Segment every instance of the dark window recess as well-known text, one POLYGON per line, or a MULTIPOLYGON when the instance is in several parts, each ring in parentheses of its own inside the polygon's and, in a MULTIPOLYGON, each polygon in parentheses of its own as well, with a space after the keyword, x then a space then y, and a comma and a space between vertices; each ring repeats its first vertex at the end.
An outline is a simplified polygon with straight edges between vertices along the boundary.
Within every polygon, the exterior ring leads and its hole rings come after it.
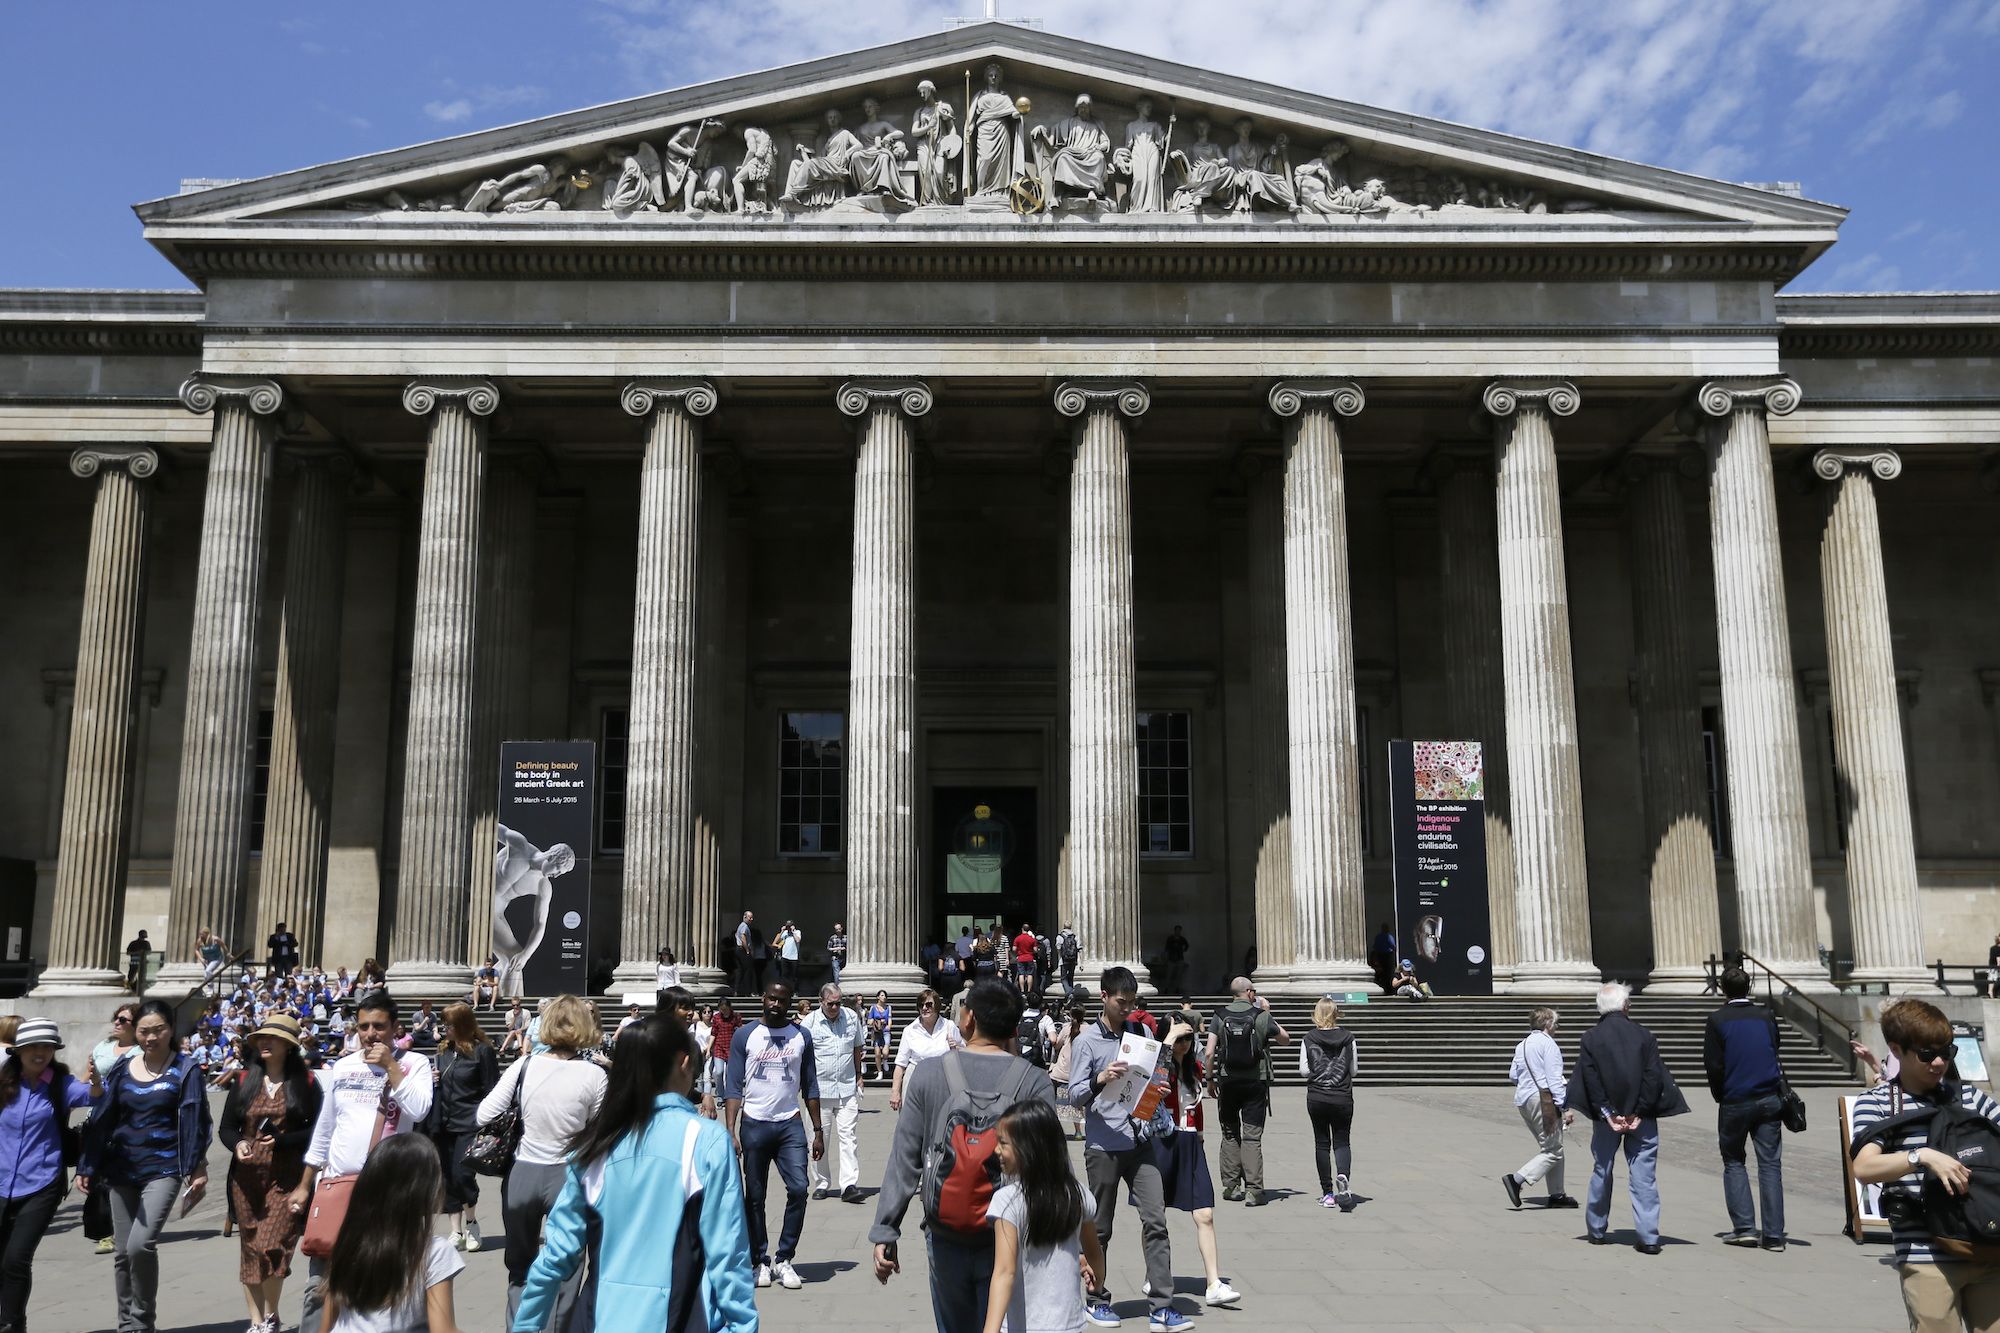
POLYGON ((598 845, 600 853, 621 856, 624 850, 628 768, 629 710, 623 707, 605 707, 601 714, 598 753, 598 845))
POLYGON ((1183 857, 1192 855, 1191 714, 1187 712, 1141 712, 1137 719, 1138 843, 1142 857, 1183 857))
POLYGON ((254 854, 261 854, 264 848, 267 816, 267 802, 270 789, 275 710, 271 708, 261 708, 258 714, 249 836, 249 851, 254 854))
POLYGON ((1373 857, 1372 780, 1371 747, 1369 741, 1369 708, 1360 706, 1356 711, 1357 770, 1358 800, 1362 852, 1364 857, 1373 857))
POLYGON ((1702 709, 1704 775, 1710 818, 1710 829, 1716 857, 1727 858, 1731 855, 1727 817, 1728 810, 1725 784, 1721 709, 1717 706, 1709 706, 1702 709))
POLYGON ((779 719, 778 847, 780 856, 837 856, 843 852, 844 715, 838 712, 783 712, 779 719))

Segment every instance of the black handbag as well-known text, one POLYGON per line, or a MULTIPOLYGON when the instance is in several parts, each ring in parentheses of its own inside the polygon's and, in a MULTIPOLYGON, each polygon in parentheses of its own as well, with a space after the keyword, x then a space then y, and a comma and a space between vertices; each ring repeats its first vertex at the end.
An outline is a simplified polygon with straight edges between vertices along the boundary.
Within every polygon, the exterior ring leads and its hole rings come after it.
POLYGON ((1792 1088, 1788 1081, 1781 1076, 1779 1094, 1781 1105, 1781 1117, 1784 1128, 1795 1133, 1804 1133, 1807 1128, 1807 1110, 1805 1102, 1792 1088))
POLYGON ((518 1063, 517 1081, 507 1107, 491 1121, 481 1125, 468 1142, 464 1154, 465 1163, 477 1174, 489 1176, 504 1176, 513 1164, 523 1132, 523 1093, 530 1056, 523 1056, 518 1063))

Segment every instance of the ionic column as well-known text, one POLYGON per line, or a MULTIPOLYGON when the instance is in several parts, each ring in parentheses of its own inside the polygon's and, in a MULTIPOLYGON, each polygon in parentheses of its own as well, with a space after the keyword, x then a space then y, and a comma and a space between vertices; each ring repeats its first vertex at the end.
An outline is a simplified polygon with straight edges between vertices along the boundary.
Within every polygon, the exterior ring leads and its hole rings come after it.
POLYGON ((1367 979, 1365 898, 1363 883, 1345 489, 1337 417, 1357 415, 1364 403, 1362 389, 1353 383, 1294 381, 1273 386, 1268 403, 1284 423, 1284 519, 1286 689, 1294 947, 1290 988, 1318 991, 1367 979))
POLYGON ((843 974, 857 990, 921 983, 916 819, 915 730, 916 692, 912 421, 931 410, 933 394, 922 382, 851 382, 841 385, 836 399, 842 413, 859 419, 854 499, 846 854, 849 963, 843 974))
POLYGON ((1574 386, 1561 383, 1523 384, 1499 382, 1488 386, 1481 401, 1495 423, 1496 509, 1508 773, 1512 783, 1517 957, 1510 991, 1537 993, 1594 990, 1600 976, 1590 952, 1587 876, 1572 658, 1559 485, 1551 421, 1574 414, 1581 402, 1574 386))
POLYGON ((664 944, 687 948, 692 857, 693 691, 697 650, 695 639, 701 493, 700 419, 714 412, 718 400, 713 386, 702 380, 632 382, 621 396, 626 412, 650 421, 641 477, 639 538, 629 721, 625 864, 620 955, 614 986, 643 989, 652 987, 656 952, 664 944))
POLYGON ((1484 771, 1484 820, 1493 977, 1502 987, 1511 980, 1517 955, 1514 850, 1507 765, 1505 688, 1501 649, 1501 598, 1496 566, 1498 545, 1494 471, 1490 461, 1440 453, 1427 469, 1437 493, 1440 540, 1440 615, 1445 652, 1445 696, 1452 734, 1481 741, 1484 771))
POLYGON ((499 394, 491 383, 475 380, 421 380, 404 388, 405 410, 431 418, 421 508, 397 898, 389 972, 391 984, 421 991, 449 991, 470 985, 467 925, 473 808, 470 796, 482 499, 486 459, 487 418, 498 408, 499 394))
POLYGON ((250 802, 253 794, 259 682, 257 660, 265 556, 267 495, 281 388, 271 381, 197 374, 181 385, 180 399, 191 411, 215 413, 205 487, 170 881, 167 962, 158 980, 175 986, 199 981, 202 968, 193 960, 193 942, 200 927, 213 927, 239 949, 242 928, 249 923, 244 909, 250 802))
POLYGON ((1252 642, 1250 650, 1252 751, 1251 797, 1256 840, 1254 896, 1257 951, 1256 979, 1262 989, 1279 990, 1290 982, 1296 948, 1296 930, 1292 895, 1288 711, 1287 707, 1285 471, 1253 455, 1243 460, 1248 468, 1248 589, 1252 642))
POLYGON ((1636 697, 1649 855, 1649 881, 1653 963, 1647 993, 1702 993, 1707 987, 1705 960, 1722 948, 1714 843, 1706 786, 1699 685, 1690 638, 1694 623, 1683 481, 1700 473, 1693 458, 1632 457, 1622 469, 1631 488, 1629 512, 1637 647, 1636 697))
POLYGON ((315 964, 321 957, 332 790, 346 540, 347 494, 354 471, 351 459, 337 450, 287 451, 281 462, 295 471, 286 555, 270 770, 256 927, 245 940, 229 940, 235 950, 267 938, 281 921, 299 938, 302 961, 315 964))
POLYGON ((122 988, 123 974, 117 966, 127 848, 132 752, 146 593, 148 480, 158 470, 158 454, 147 448, 83 447, 70 456, 72 474, 96 481, 72 707, 47 965, 33 995, 114 994, 122 988))
POLYGON ((725 925, 721 917, 722 869, 727 834, 726 757, 741 750, 739 731, 732 734, 728 707, 726 642, 730 620, 729 552, 731 536, 731 492, 741 486, 741 466, 733 453, 717 450, 705 455, 700 507, 696 610, 698 652, 694 688, 694 727, 693 844, 689 915, 691 933, 685 941, 673 940, 685 985, 707 988, 728 980, 720 965, 718 938, 725 925))
POLYGON ((1856 979, 1911 987, 1928 979, 1923 966, 1921 915, 1900 708, 1893 656, 1875 486, 1900 476, 1902 462, 1893 450, 1826 450, 1813 456, 1815 475, 1834 484, 1820 547, 1833 727, 1841 803, 1847 822, 1846 858, 1848 903, 1856 979))
POLYGON ((532 612, 537 494, 536 463, 531 457, 491 461, 482 510, 477 656, 469 795, 473 808, 467 934, 468 959, 482 961, 495 950, 492 928, 497 816, 500 784, 499 747, 522 721, 528 674, 530 618, 532 612))
POLYGON ((1126 418, 1138 419, 1151 404, 1147 388, 1132 382, 1072 381, 1058 386, 1054 401, 1059 414, 1076 419, 1070 480, 1068 680, 1068 863, 1070 912, 1083 952, 1078 973, 1094 980, 1103 967, 1128 966, 1150 990, 1141 962, 1137 824, 1136 707, 1133 638, 1129 466, 1126 418))
POLYGON ((1794 674, 1789 640, 1766 412, 1789 413, 1799 404, 1799 387, 1788 379, 1707 383, 1696 393, 1694 421, 1708 451, 1712 543, 1730 830, 1742 949, 1799 985, 1825 984, 1824 968, 1817 960, 1817 938, 1794 674))

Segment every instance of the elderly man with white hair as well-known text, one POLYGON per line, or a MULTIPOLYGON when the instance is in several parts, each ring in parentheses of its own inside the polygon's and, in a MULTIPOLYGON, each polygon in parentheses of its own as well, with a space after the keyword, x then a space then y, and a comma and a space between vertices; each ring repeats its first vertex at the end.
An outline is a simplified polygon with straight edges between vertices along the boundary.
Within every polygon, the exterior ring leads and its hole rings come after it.
POLYGON ((1630 987, 1613 981, 1602 986, 1597 994, 1598 1023, 1583 1039, 1567 1090, 1567 1106, 1591 1120, 1594 1169, 1585 1211, 1586 1227, 1591 1244, 1610 1244, 1608 1229, 1615 1157, 1622 1146, 1631 1173, 1630 1186, 1639 1253, 1660 1254, 1659 1203, 1655 1172, 1659 1141, 1657 1118, 1686 1113, 1689 1108, 1661 1057, 1656 1035, 1629 1017, 1630 987))

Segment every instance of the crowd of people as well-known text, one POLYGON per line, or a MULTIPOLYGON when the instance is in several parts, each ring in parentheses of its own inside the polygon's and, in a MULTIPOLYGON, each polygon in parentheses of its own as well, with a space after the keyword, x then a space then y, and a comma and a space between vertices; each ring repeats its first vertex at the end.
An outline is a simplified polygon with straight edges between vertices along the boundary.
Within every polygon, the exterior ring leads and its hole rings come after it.
MULTIPOLYGON (((302 1331, 450 1333, 463 1254, 481 1251, 481 1177, 498 1178, 510 1329, 755 1329, 760 1290, 797 1291, 810 1203, 867 1204, 855 1122, 869 1083, 887 1083, 896 1119, 868 1234, 878 1281, 896 1278, 910 1205, 920 1205, 934 1319, 945 1332, 1119 1327, 1107 1262, 1122 1208, 1136 1217, 1148 1330, 1182 1329, 1167 1214, 1190 1214, 1209 1306, 1236 1307, 1246 1299, 1223 1272, 1217 1202, 1265 1203, 1264 1139, 1279 1048, 1297 1044, 1322 1208, 1352 1212, 1358 1045, 1330 994, 1313 1005, 1310 1031, 1289 1032, 1248 977, 1233 980, 1231 1002, 1206 1015, 1187 1002, 1148 1013, 1129 968, 1104 968, 1095 995, 1067 978, 1047 1013, 1041 1005, 1065 965, 1064 930, 1045 942, 1025 925, 1008 944, 1012 972, 982 965, 982 936, 969 940, 970 984, 924 989, 914 1015, 898 1016, 887 992, 849 998, 836 981, 802 997, 783 968, 749 1001, 698 998, 663 949, 655 1005, 631 1005, 608 1046, 596 1005, 568 995, 510 1008, 500 1048, 481 1029, 473 1001, 404 1011, 370 962, 356 977, 294 966, 261 978, 217 976, 185 1034, 174 1007, 155 1000, 124 1002, 78 1074, 62 1062, 63 1035, 49 1019, 0 1020, 0 1331, 25 1333, 35 1253, 74 1172, 86 1237, 111 1254, 120 1333, 152 1333, 157 1321, 160 1232, 205 1197, 211 1137, 227 1152, 226 1196, 250 1333, 280 1333, 279 1297, 304 1256, 302 1331), (1204 1137, 1211 1114, 1221 1134, 1219 1192, 1204 1137), (784 1197, 772 1235, 771 1168, 784 1197)), ((1500 1180, 1511 1208, 1538 1186, 1552 1209, 1581 1207, 1587 1240, 1608 1245, 1616 1161, 1625 1158, 1637 1250, 1661 1253, 1658 1120, 1689 1110, 1652 1033, 1631 1017, 1628 988, 1606 984, 1572 1070, 1565 1071, 1555 1010, 1537 1008, 1512 1060, 1513 1100, 1536 1151, 1500 1180), (1582 1203, 1564 1193, 1565 1133, 1580 1116, 1590 1124, 1591 1183, 1582 1203)), ((1993 1328, 2000 1317, 2000 1269, 1940 1237, 1926 1199, 1990 1190, 1944 1138, 1947 1111, 2000 1136, 2000 1106, 1953 1076, 1951 1023, 1930 1003, 1899 1000, 1881 1021, 1889 1052, 1854 1113, 1856 1178, 1884 1186, 1912 1328, 1993 1328)), ((1729 1245, 1785 1250, 1782 1136, 1794 1113, 1774 1017, 1732 968, 1705 1036, 1704 1071, 1715 1103, 1729 1245)), ((949 940, 926 963, 960 957, 949 940)))

